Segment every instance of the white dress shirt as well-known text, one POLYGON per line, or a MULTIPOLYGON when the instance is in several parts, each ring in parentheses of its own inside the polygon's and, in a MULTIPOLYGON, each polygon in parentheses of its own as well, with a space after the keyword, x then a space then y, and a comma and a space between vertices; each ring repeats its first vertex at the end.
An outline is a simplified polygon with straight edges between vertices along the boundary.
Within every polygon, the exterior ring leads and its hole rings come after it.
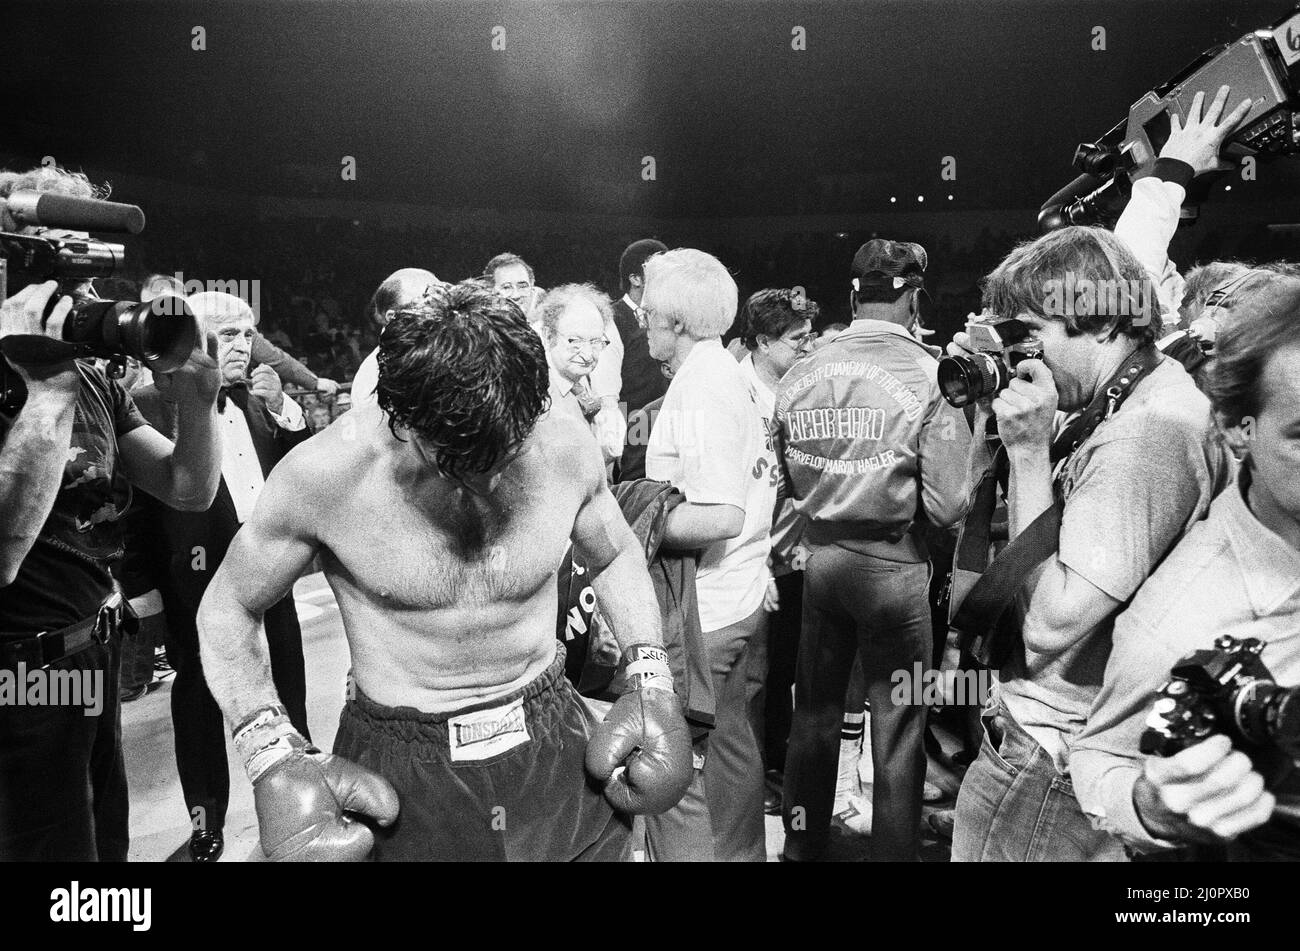
MULTIPOLYGON (((238 521, 242 524, 250 517, 265 481, 245 415, 233 401, 227 401, 225 408, 219 413, 222 442, 222 476, 233 501, 238 521)), ((292 432, 301 430, 307 425, 301 407, 291 397, 285 396, 281 414, 270 413, 278 426, 292 432)))

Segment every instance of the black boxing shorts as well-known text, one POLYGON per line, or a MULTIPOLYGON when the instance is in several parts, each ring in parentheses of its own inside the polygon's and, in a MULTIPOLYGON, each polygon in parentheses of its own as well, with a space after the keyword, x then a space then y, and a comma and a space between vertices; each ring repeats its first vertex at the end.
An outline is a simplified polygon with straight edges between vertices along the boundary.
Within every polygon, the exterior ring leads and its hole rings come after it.
POLYGON ((381 706, 357 690, 344 706, 333 752, 380 774, 397 789, 401 813, 392 828, 376 830, 375 861, 625 861, 631 858, 631 821, 608 805, 599 786, 586 772, 584 761, 588 739, 597 722, 564 675, 565 647, 557 643, 556 658, 540 676, 518 691, 500 700, 439 714, 381 706))

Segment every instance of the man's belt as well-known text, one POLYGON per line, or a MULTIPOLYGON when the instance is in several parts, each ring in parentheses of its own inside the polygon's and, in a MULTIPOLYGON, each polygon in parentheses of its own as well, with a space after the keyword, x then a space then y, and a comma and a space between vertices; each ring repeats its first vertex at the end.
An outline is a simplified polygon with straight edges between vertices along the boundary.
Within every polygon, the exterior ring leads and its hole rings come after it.
POLYGON ((22 662, 28 669, 46 668, 95 644, 106 644, 126 630, 134 623, 135 616, 120 592, 114 592, 94 615, 59 630, 31 635, 11 635, 0 633, 0 668, 11 668, 22 662))

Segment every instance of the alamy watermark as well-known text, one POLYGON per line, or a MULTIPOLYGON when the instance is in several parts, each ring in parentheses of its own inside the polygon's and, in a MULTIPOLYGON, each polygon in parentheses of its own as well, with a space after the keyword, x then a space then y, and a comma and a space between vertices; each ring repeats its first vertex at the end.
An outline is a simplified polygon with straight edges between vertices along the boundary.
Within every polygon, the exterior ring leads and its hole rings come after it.
MULTIPOLYGON (((179 287, 175 294, 185 297, 204 292, 223 293, 240 298, 251 308, 256 322, 261 320, 260 304, 260 279, 244 280, 209 280, 205 281, 194 278, 186 279, 184 272, 179 271, 170 276, 179 287)), ((166 304, 162 304, 158 312, 167 314, 166 304)))
POLYGON ((895 705, 912 706, 962 706, 971 705, 986 706, 994 688, 993 673, 988 670, 925 669, 923 663, 915 662, 911 669, 897 669, 891 675, 892 690, 890 699, 895 705))
POLYGON ((0 707, 43 706, 82 706, 85 716, 98 716, 103 712, 105 699, 104 670, 53 670, 41 668, 29 669, 25 663, 19 662, 14 669, 0 669, 0 707))
POLYGON ((1049 279, 1043 283, 1043 312, 1049 317, 1131 317, 1133 326, 1145 326, 1160 312, 1158 297, 1154 284, 1148 279, 1109 279, 1097 280, 1081 277, 1067 271, 1064 279, 1049 279))

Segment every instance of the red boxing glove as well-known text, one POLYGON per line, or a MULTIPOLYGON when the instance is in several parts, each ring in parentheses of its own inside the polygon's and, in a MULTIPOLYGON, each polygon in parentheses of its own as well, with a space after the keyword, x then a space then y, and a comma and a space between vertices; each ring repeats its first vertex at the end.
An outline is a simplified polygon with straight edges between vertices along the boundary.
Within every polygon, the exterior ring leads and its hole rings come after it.
POLYGON ((271 861, 363 861, 374 846, 374 835, 368 827, 345 813, 358 813, 375 819, 382 827, 393 824, 400 808, 396 791, 383 777, 343 758, 323 753, 308 742, 289 725, 287 717, 269 709, 236 733, 236 747, 240 751, 253 784, 262 851, 271 861))
POLYGON ((604 783, 605 798, 620 812, 636 814, 659 814, 675 806, 684 795, 694 773, 690 733, 680 703, 672 689, 672 679, 663 647, 638 645, 629 649, 628 675, 635 688, 620 698, 590 740, 586 754, 586 768, 591 775, 604 783))

